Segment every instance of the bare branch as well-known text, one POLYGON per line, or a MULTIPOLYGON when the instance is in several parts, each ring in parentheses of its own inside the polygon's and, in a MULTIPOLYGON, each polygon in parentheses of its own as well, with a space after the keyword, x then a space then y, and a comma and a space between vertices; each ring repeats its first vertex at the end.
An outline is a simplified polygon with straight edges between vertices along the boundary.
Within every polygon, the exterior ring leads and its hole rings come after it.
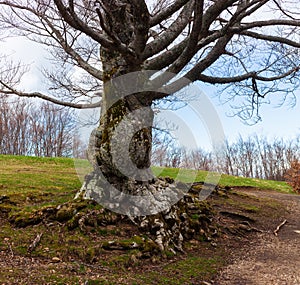
POLYGON ((231 39, 233 35, 234 34, 227 34, 218 40, 215 45, 205 58, 203 59, 199 62, 189 71, 184 76, 193 82, 197 80, 199 75, 216 61, 220 56, 226 52, 225 48, 228 43, 231 39))
POLYGON ((240 34, 251 37, 251 38, 263 40, 271 42, 276 42, 285 44, 292 47, 299 48, 300 48, 300 43, 295 41, 289 40, 289 39, 277 36, 274 36, 262 34, 250 31, 244 31, 240 33, 240 34))
POLYGON ((170 72, 176 73, 182 70, 182 69, 194 56, 197 52, 197 46, 199 38, 201 38, 201 31, 202 31, 204 2, 203 0, 198 0, 194 2, 194 18, 193 25, 188 41, 187 45, 184 50, 180 56, 172 65, 168 70, 170 72))
POLYGON ((270 1, 271 0, 255 0, 253 1, 240 1, 237 10, 232 17, 229 22, 229 25, 233 26, 236 22, 237 23, 241 22, 241 20, 251 15, 260 8, 270 1))
POLYGON ((284 15, 293 20, 297 20, 296 18, 286 12, 281 6, 278 2, 279 1, 274 0, 273 1, 282 13, 284 15))
POLYGON ((78 109, 85 109, 101 107, 101 102, 84 104, 68 102, 54 98, 39 92, 33 92, 31 93, 19 91, 9 86, 2 81, 0 79, 0 84, 6 89, 0 89, 0 93, 7 95, 16 95, 22 97, 33 98, 37 98, 45 100, 61 106, 70 107, 78 109))
POLYGON ((46 17, 41 16, 44 21, 45 21, 52 32, 55 36, 55 38, 60 45, 61 45, 63 49, 67 54, 71 56, 71 58, 75 60, 81 68, 82 68, 90 74, 96 78, 100 80, 103 80, 103 72, 95 68, 86 61, 68 44, 67 40, 63 36, 54 26, 46 17))
POLYGON ((207 36, 212 23, 220 16, 220 14, 233 5, 238 0, 224 0, 222 1, 215 1, 213 2, 215 3, 208 7, 203 16, 202 30, 201 34, 204 36, 207 36))
POLYGON ((101 31, 96 31, 90 27, 84 22, 80 19, 72 8, 68 7, 68 9, 61 0, 54 0, 55 4, 64 20, 72 27, 75 29, 79 30, 87 35, 93 39, 106 48, 116 50, 125 55, 133 55, 133 52, 130 50, 128 48, 125 44, 119 42, 117 43, 109 40, 105 37, 101 31))
MULTIPOLYGON (((68 42, 68 37, 70 40, 70 33, 68 32, 66 27, 62 28, 48 15, 38 9, 33 9, 32 7, 28 6, 13 4, 7 1, 3 1, 5 2, 0 2, 0 4, 8 6, 15 9, 14 12, 16 16, 21 17, 16 11, 24 11, 28 12, 33 16, 37 17, 40 22, 35 24, 33 18, 29 19, 32 22, 28 22, 24 16, 20 19, 25 22, 30 27, 21 26, 17 26, 16 22, 11 24, 14 25, 20 30, 24 30, 26 34, 24 35, 30 39, 32 39, 27 35, 36 34, 39 38, 39 42, 41 42, 41 38, 44 37, 48 39, 43 43, 49 48, 49 39, 52 39, 60 45, 67 55, 68 54, 77 64, 77 65, 85 70, 93 76, 102 81, 102 72, 98 69, 89 64, 87 60, 84 60, 82 56, 77 52, 72 47, 68 42), (42 34, 44 30, 45 34, 42 34), (58 30, 61 28, 62 31, 58 30)), ((76 41, 76 33, 70 41, 76 41)))
POLYGON ((180 10, 183 6, 187 4, 190 0, 177 0, 172 4, 152 17, 151 16, 150 23, 150 27, 157 25, 171 16, 176 12, 180 10))
POLYGON ((143 51, 144 51, 148 38, 148 32, 150 27, 149 23, 150 19, 150 15, 146 4, 144 0, 129 0, 132 6, 133 23, 134 27, 133 26, 134 36, 132 42, 129 46, 135 51, 138 56, 138 58, 143 51))
POLYGON ((167 30, 147 45, 145 51, 143 55, 144 60, 162 51, 170 45, 181 33, 191 20, 191 16, 193 11, 193 7, 192 2, 189 2, 189 4, 185 6, 183 10, 178 17, 170 26, 167 30))
POLYGON ((271 20, 261 21, 257 21, 246 23, 242 23, 241 25, 237 26, 231 28, 231 32, 239 33, 245 30, 248 30, 254 28, 259 28, 271 26, 285 26, 296 27, 300 27, 300 21, 298 20, 293 20, 273 19, 271 20))
POLYGON ((166 67, 167 67, 175 61, 181 54, 187 45, 188 39, 184 39, 184 40, 170 49, 159 55, 145 62, 144 67, 147 70, 160 70, 166 67))
POLYGON ((252 72, 246 73, 242 75, 230 77, 222 77, 210 76, 202 74, 198 74, 198 80, 200 80, 203 82, 214 84, 227 84, 239 82, 249 79, 254 79, 259 81, 270 82, 279 80, 287 77, 291 75, 296 74, 300 69, 300 65, 299 67, 293 68, 286 72, 277 76, 268 77, 262 76, 258 76, 259 72, 252 72))

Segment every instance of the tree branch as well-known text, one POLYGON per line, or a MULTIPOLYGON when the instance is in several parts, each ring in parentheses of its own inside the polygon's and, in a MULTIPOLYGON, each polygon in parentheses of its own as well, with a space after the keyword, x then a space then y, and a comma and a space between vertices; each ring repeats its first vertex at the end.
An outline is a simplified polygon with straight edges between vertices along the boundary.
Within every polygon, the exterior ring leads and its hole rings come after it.
POLYGON ((205 12, 203 16, 202 30, 201 33, 203 36, 207 36, 209 29, 211 25, 219 16, 223 11, 227 9, 234 4, 238 0, 223 0, 221 1, 214 1, 215 3, 208 8, 205 12))
POLYGON ((4 83, 5 82, 0 81, 0 84, 4 86, 6 89, 0 90, 0 93, 7 95, 16 95, 20 97, 35 98, 37 98, 45 100, 61 106, 70 107, 78 109, 85 109, 101 107, 101 101, 94 103, 83 104, 77 103, 68 102, 60 100, 57 99, 44 94, 39 92, 34 92, 30 93, 19 91, 11 87, 4 83))
POLYGON ((204 59, 203 59, 198 63, 189 71, 184 76, 193 82, 197 80, 198 80, 198 76, 206 69, 214 63, 220 56, 226 52, 225 48, 228 43, 231 39, 233 35, 234 34, 226 34, 226 35, 220 38, 216 43, 212 49, 204 59))
POLYGON ((103 46, 108 49, 111 49, 119 51, 122 54, 127 56, 131 55, 133 56, 134 54, 126 45, 120 42, 118 43, 108 40, 100 31, 96 31, 91 28, 79 18, 75 12, 72 8, 66 8, 62 1, 60 0, 54 0, 54 2, 59 12, 64 20, 72 27, 84 33, 103 46))
POLYGON ((268 2, 271 0, 256 0, 254 1, 241 1, 237 9, 237 10, 229 21, 228 25, 232 26, 236 23, 238 23, 243 19, 252 14, 267 3, 268 2))
POLYGON ((252 79, 260 81, 269 82, 276 81, 287 77, 293 74, 298 72, 300 70, 300 66, 293 68, 286 72, 280 75, 271 77, 259 76, 259 72, 252 72, 246 73, 242 75, 230 77, 218 77, 201 74, 198 75, 198 80, 202 81, 203 82, 214 84, 227 84, 240 82, 248 79, 252 79))
POLYGON ((191 15, 193 11, 193 7, 192 2, 188 3, 181 12, 177 19, 173 22, 167 30, 147 45, 145 51, 142 56, 143 60, 144 60, 162 51, 168 47, 181 33, 187 25, 191 20, 191 15))
POLYGON ((134 26, 133 28, 134 32, 134 36, 132 42, 129 46, 131 48, 135 51, 138 56, 139 57, 144 50, 148 39, 148 34, 150 26, 149 23, 150 19, 150 15, 146 4, 144 0, 129 0, 132 6, 134 26))
POLYGON ((297 20, 297 19, 289 14, 285 11, 284 10, 280 5, 278 2, 279 1, 274 0, 273 1, 281 12, 286 16, 291 19, 293 20, 297 20))
POLYGON ((192 29, 188 39, 187 45, 182 53, 172 65, 168 70, 168 72, 171 72, 176 73, 180 72, 185 65, 190 61, 197 52, 197 44, 202 30, 203 16, 203 10, 204 0, 198 0, 194 2, 194 19, 192 29))
POLYGON ((40 15, 39 16, 46 22, 48 26, 52 31, 53 34, 55 34, 55 39, 61 46, 65 52, 69 55, 77 62, 78 66, 79 66, 89 73, 89 74, 102 81, 103 79, 103 75, 102 71, 99 70, 90 65, 87 61, 83 60, 83 59, 67 42, 66 38, 64 38, 60 32, 56 29, 48 19, 40 15))
POLYGON ((253 38, 262 40, 266 40, 266 41, 282 43, 292 47, 299 48, 300 48, 300 43, 298 42, 293 41, 286 38, 281 37, 277 36, 265 35, 250 31, 243 31, 239 34, 244 35, 253 38))
POLYGON ((183 6, 187 4, 190 0, 178 0, 157 14, 150 18, 150 27, 152 27, 160 23, 164 20, 168 19, 171 16, 176 12, 180 10, 183 6))
POLYGON ((164 68, 169 66, 171 64, 178 58, 185 48, 187 44, 188 40, 189 39, 184 39, 183 41, 178 44, 174 46, 169 50, 168 50, 161 54, 145 62, 144 67, 147 70, 160 70, 164 68))
POLYGON ((238 33, 249 29, 262 27, 273 26, 283 26, 300 27, 300 22, 299 20, 295 20, 271 19, 273 20, 260 21, 256 21, 249 23, 243 23, 238 26, 235 26, 231 28, 231 32, 238 33))

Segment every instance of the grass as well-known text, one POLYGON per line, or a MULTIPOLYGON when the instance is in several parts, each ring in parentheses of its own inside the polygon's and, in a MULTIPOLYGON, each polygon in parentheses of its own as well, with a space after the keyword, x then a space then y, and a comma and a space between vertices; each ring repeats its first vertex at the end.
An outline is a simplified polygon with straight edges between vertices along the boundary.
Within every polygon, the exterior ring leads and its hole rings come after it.
POLYGON ((56 194, 55 199, 59 204, 68 201, 76 192, 80 188, 81 184, 75 172, 73 160, 68 158, 45 158, 20 156, 0 155, 0 191, 1 195, 9 195, 16 203, 24 200, 31 201, 40 200, 52 202, 53 198, 53 194, 56 194))
POLYGON ((216 269, 221 263, 220 259, 216 258, 205 258, 192 256, 188 256, 183 260, 178 261, 176 264, 171 264, 164 266, 158 275, 155 271, 147 272, 141 275, 137 274, 134 281, 137 282, 131 284, 161 284, 170 285, 193 284, 198 284, 193 282, 193 280, 197 280, 201 275, 201 278, 205 279, 207 274, 212 274, 216 273, 216 269))
POLYGON ((233 176, 222 174, 215 173, 204 171, 200 171, 184 169, 173 168, 169 168, 153 167, 153 170, 156 175, 167 176, 181 180, 185 182, 191 182, 198 181, 196 182, 204 181, 209 182, 209 180, 216 181, 219 179, 218 184, 221 186, 237 187, 235 186, 244 187, 255 187, 260 189, 271 190, 288 193, 293 193, 292 188, 286 182, 282 181, 276 181, 260 179, 240 177, 233 176), (212 178, 208 179, 209 174, 212 178))
MULTIPOLYGON (((11 195, 23 199, 25 198, 35 200, 33 199, 43 196, 44 201, 51 200, 46 197, 57 193, 56 199, 60 199, 59 204, 71 198, 81 186, 81 181, 85 172, 89 170, 89 166, 86 160, 75 160, 76 171, 74 165, 74 160, 69 158, 48 158, 0 155, 0 190, 1 195, 11 195)), ((222 186, 235 186, 256 187, 262 189, 269 189, 289 193, 293 192, 291 187, 285 182, 239 177, 215 174, 213 178, 218 180, 220 177, 219 184, 222 186)), ((202 181, 206 181, 209 172, 184 169, 172 168, 153 167, 154 174, 158 176, 168 176, 185 182, 202 181)))
MULTIPOLYGON (((181 259, 159 265, 159 272, 150 265, 148 271, 140 272, 137 263, 135 269, 129 270, 128 266, 135 262, 134 252, 120 253, 116 254, 104 252, 100 245, 112 240, 121 239, 123 243, 131 243, 133 233, 128 231, 125 227, 102 225, 87 233, 83 232, 79 229, 69 230, 64 222, 58 223, 40 224, 23 228, 13 228, 9 222, 0 216, 0 252, 5 252, 11 247, 16 256, 28 256, 27 249, 38 233, 44 233, 41 242, 31 256, 45 260, 50 260, 54 257, 58 257, 68 263, 69 269, 51 263, 45 267, 44 271, 36 272, 36 278, 42 278, 34 284, 190 284, 196 284, 197 280, 203 280, 213 275, 222 264, 222 259, 218 254, 203 256, 202 252, 197 255, 188 255, 181 259), (111 271, 95 275, 95 279, 87 278, 95 268, 85 265, 92 262, 95 258, 111 271), (74 276, 69 277, 70 269, 74 271, 74 276)), ((74 160, 69 158, 46 158, 0 155, 0 197, 9 196, 10 204, 0 203, 0 213, 6 213, 6 207, 10 208, 10 215, 30 216, 36 210, 47 207, 55 207, 72 200, 75 194, 80 188, 84 172, 90 168, 86 160, 75 160, 76 170, 74 166, 74 160), (80 174, 78 178, 78 168, 80 174)), ((247 186, 286 192, 291 192, 291 188, 284 182, 271 181, 221 175, 219 184, 223 186, 247 186)), ((159 176, 167 176, 187 182, 203 181, 207 179, 208 172, 182 169, 153 167, 153 172, 159 176)), ((241 198, 246 198, 238 195, 238 199, 224 199, 224 203, 231 204, 238 209, 252 213, 260 212, 261 203, 247 203, 241 198)), ((22 276, 23 272, 18 269, 7 266, 0 275, 0 283, 9 280, 17 275, 22 276)), ((212 174, 213 179, 219 178, 219 175, 212 174)), ((93 210, 98 209, 99 205, 93 206, 93 210)), ((278 208, 275 204, 274 209, 278 208)))

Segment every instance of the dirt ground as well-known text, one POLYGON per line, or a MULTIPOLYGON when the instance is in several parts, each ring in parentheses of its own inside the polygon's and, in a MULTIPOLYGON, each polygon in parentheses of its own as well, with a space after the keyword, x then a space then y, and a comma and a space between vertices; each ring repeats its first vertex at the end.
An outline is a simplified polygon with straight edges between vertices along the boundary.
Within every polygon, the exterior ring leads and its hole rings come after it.
MULTIPOLYGON (((276 236, 269 230, 261 233, 257 233, 255 237, 251 239, 250 243, 246 245, 241 245, 240 249, 233 250, 233 258, 232 263, 228 265, 220 272, 218 277, 214 280, 213 284, 228 285, 300 285, 300 195, 291 195, 268 191, 243 190, 247 193, 259 197, 264 197, 277 200, 286 205, 287 209, 286 215, 282 216, 282 221, 286 220, 286 223, 281 227, 276 236)), ((278 225, 272 227, 276 229, 278 225)))
MULTIPOLYGON (((71 254, 70 259, 60 254, 60 259, 52 259, 45 253, 40 255, 16 254, 16 247, 13 236, 0 241, 3 250, 0 250, 0 284, 85 284, 153 284, 208 285, 300 285, 300 195, 294 195, 284 194, 273 191, 265 191, 249 188, 235 188, 228 192, 224 192, 214 195, 210 199, 216 213, 215 219, 221 229, 220 234, 217 238, 209 242, 192 241, 188 250, 185 254, 172 257, 166 260, 150 260, 134 262, 128 267, 122 265, 113 267, 108 263, 101 263, 101 258, 96 262, 86 263, 71 254), (222 259, 222 264, 215 266, 217 272, 208 268, 205 274, 198 274, 201 257, 214 260, 216 256, 222 259), (286 219, 285 224, 280 227, 276 236, 273 231, 286 219), (190 266, 195 267, 190 270, 190 266), (186 273, 187 269, 191 271, 186 273)), ((124 253, 110 251, 109 256, 115 258, 124 253)), ((0 218, 0 228, 5 225, 6 219, 0 218)), ((53 230, 59 229, 59 224, 54 224, 53 230)), ((39 246, 46 248, 48 244, 43 244, 39 246)), ((104 258, 106 253, 102 252, 104 258)))

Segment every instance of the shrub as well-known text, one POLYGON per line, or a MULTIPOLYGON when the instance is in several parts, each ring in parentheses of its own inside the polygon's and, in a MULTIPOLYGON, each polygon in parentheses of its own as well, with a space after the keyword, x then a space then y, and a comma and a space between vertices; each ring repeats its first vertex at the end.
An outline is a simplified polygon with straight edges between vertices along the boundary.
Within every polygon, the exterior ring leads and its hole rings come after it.
POLYGON ((300 161, 296 160, 294 160, 291 164, 290 168, 286 173, 285 178, 288 184, 291 185, 294 191, 300 194, 300 161))

